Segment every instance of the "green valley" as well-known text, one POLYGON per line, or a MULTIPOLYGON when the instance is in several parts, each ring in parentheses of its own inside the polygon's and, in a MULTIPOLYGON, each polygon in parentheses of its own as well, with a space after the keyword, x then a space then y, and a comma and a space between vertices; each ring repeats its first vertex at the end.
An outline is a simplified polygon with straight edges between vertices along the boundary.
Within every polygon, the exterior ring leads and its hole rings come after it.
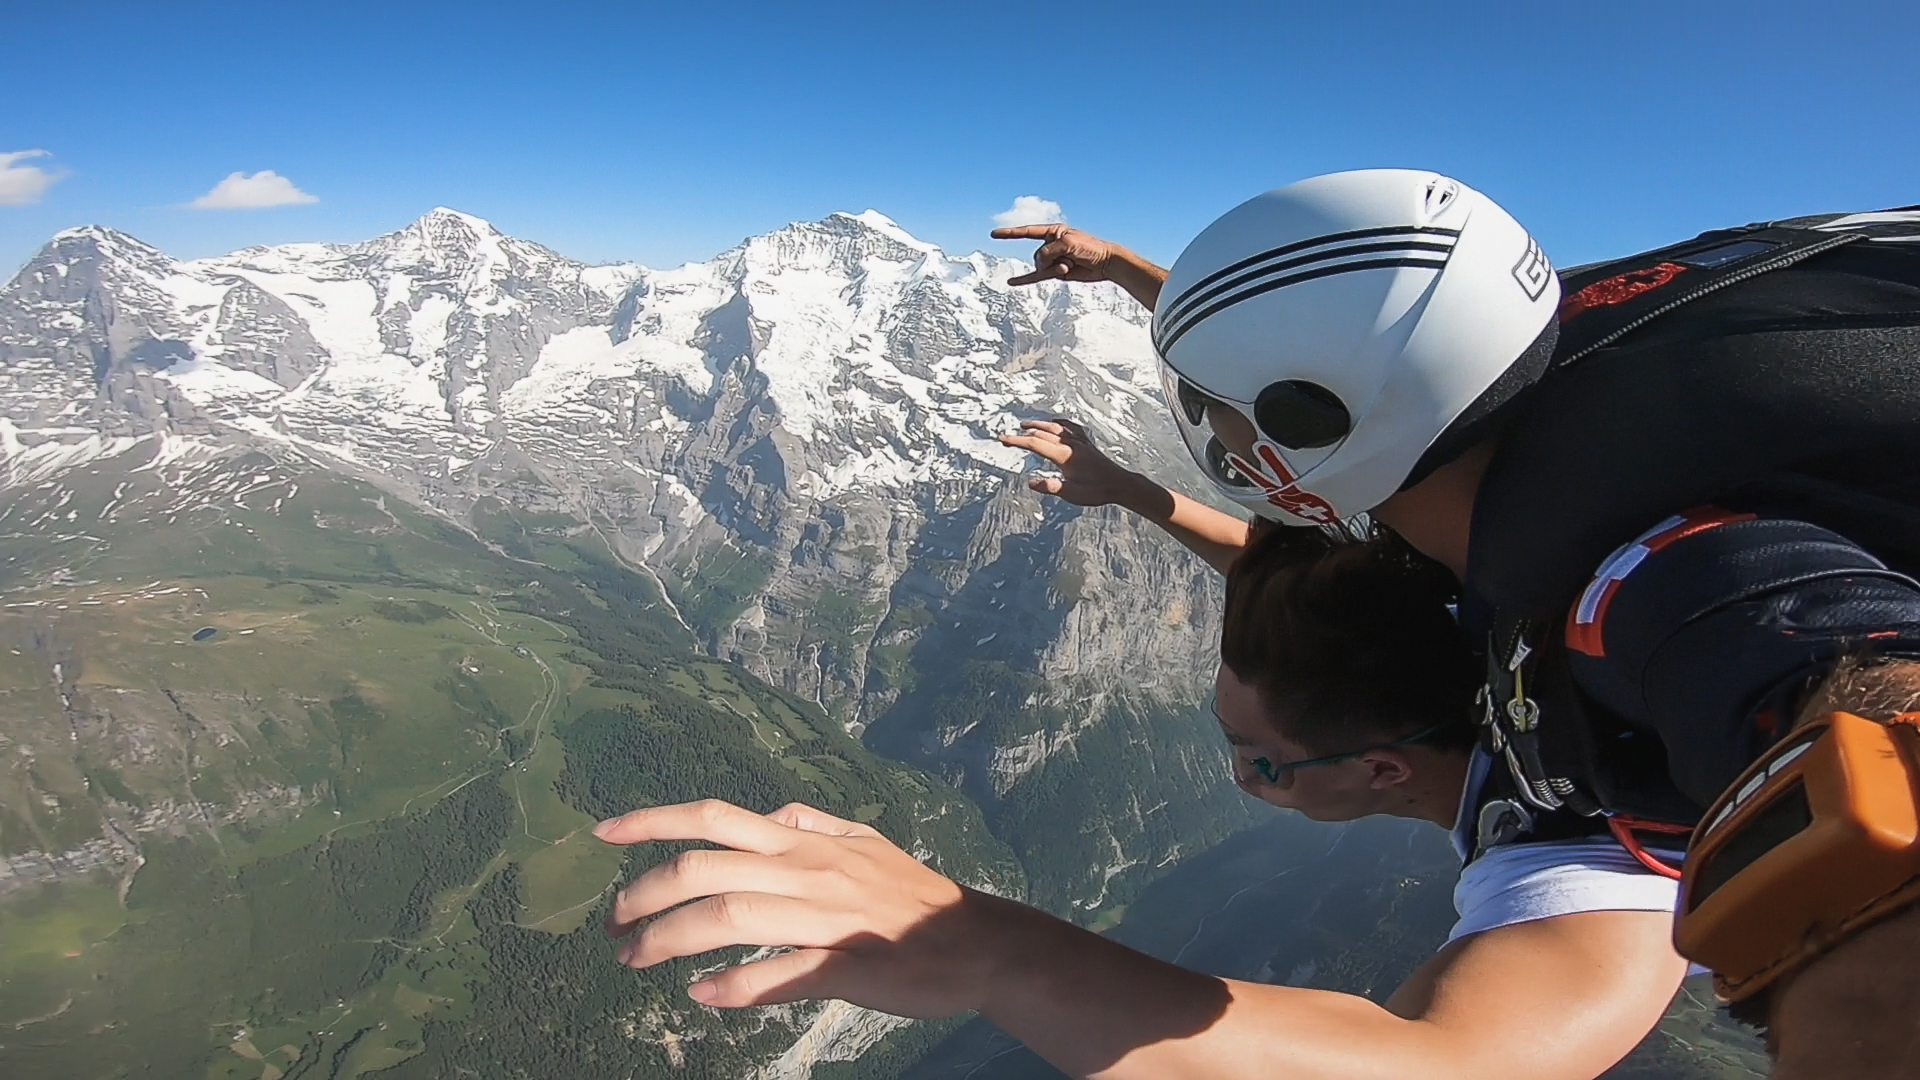
POLYGON ((649 580, 622 567, 591 536, 543 542, 538 565, 359 485, 260 460, 228 461, 183 478, 101 470, 6 493, 0 519, 9 586, 0 616, 0 688, 10 712, 0 766, 0 852, 10 859, 0 903, 0 1074, 23 1076, 389 1077, 443 1075, 481 1058, 492 1075, 575 1075, 569 1066, 633 1072, 684 1064, 714 1076, 779 1055, 808 1017, 712 1014, 684 998, 685 965, 636 974, 616 965, 598 926, 609 890, 663 853, 609 849, 587 831, 600 816, 660 802, 718 795, 764 811, 797 799, 867 821, 932 852, 951 874, 1007 892, 1023 890, 1021 870, 967 802, 939 781, 873 757, 816 706, 771 689, 732 665, 700 656, 649 580), (180 481, 223 494, 195 506, 180 481))

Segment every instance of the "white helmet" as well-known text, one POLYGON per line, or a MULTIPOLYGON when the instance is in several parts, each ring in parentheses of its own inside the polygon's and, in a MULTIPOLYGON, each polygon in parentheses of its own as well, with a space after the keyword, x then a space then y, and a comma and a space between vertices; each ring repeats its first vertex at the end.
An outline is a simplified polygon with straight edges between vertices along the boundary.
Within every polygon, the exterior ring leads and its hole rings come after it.
POLYGON ((1169 274, 1154 313, 1153 338, 1176 423, 1201 469, 1233 500, 1289 524, 1333 525, 1368 510, 1473 444, 1495 408, 1541 376, 1556 338, 1560 283, 1538 245, 1512 217, 1478 191, 1433 172, 1369 169, 1321 176, 1262 194, 1223 215, 1188 245, 1169 274))

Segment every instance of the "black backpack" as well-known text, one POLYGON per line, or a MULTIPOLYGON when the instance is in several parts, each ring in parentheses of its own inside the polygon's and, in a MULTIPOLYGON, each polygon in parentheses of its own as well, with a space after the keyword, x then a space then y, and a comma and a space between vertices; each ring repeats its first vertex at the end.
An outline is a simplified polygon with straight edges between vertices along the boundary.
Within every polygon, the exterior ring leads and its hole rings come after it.
POLYGON ((1608 554, 1673 513, 1708 504, 1809 521, 1845 536, 1896 570, 1920 577, 1920 207, 1868 214, 1804 218, 1712 232, 1680 244, 1564 273, 1560 336, 1548 372, 1518 400, 1476 504, 1467 592, 1489 616, 1487 683, 1482 693, 1485 743, 1500 763, 1482 796, 1481 846, 1525 835, 1535 839, 1592 834, 1644 822, 1664 832, 1684 832, 1705 810, 1671 781, 1662 739, 1599 706, 1573 684, 1561 638, 1568 609, 1608 554), (1504 820, 1484 812, 1491 803, 1518 812, 1504 820))

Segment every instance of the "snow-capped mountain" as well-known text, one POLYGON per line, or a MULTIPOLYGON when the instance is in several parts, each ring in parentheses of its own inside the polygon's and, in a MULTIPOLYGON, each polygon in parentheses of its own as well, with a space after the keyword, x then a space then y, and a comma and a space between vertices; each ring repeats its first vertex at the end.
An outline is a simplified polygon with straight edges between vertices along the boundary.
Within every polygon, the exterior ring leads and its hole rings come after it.
MULTIPOLYGON (((904 567, 858 566, 853 551, 877 547, 894 564, 930 514, 986 498, 1028 465, 1025 456, 992 440, 1025 417, 1062 412, 1084 419, 1123 460, 1163 466, 1164 420, 1143 311, 1111 287, 1006 287, 1019 264, 979 254, 952 258, 872 211, 791 226, 677 270, 582 265, 453 210, 437 209, 401 231, 358 245, 286 245, 182 263, 116 231, 88 227, 59 234, 0 293, 0 446, 19 478, 157 435, 278 449, 366 475, 457 518, 488 494, 571 513, 605 531, 614 550, 657 571, 690 558, 699 542, 741 540, 774 553, 770 594, 838 584, 882 597, 904 567), (794 582, 782 554, 808 564, 832 551, 831 581, 794 582), (805 528, 817 506, 840 511, 826 535, 805 528)), ((860 656, 787 665, 763 635, 779 604, 749 603, 714 639, 778 681, 868 717, 860 656)))
POLYGON ((583 429, 615 436, 682 432, 694 418, 671 405, 669 388, 692 400, 713 399, 729 376, 758 375, 785 440, 822 451, 792 478, 809 495, 958 475, 973 467, 1018 469, 1021 457, 987 437, 1088 373, 1096 389, 1059 402, 1130 424, 1135 403, 1158 409, 1143 314, 1113 289, 1005 288, 1015 264, 983 255, 950 258, 877 214, 839 215, 753 239, 711 261, 660 272, 629 265, 583 266, 452 210, 438 209, 403 230, 360 245, 288 245, 181 263, 113 230, 86 227, 59 234, 0 294, 0 354, 10 385, 0 407, 22 429, 85 407, 97 422, 176 429, 200 419, 411 477, 452 479, 510 439, 537 446, 560 433, 572 452, 583 429), (128 391, 171 407, 156 416, 128 401, 128 391))
MULTIPOLYGON (((225 529, 240 552, 254 533, 229 507, 276 516, 342 475, 385 492, 363 506, 310 512, 311 528, 354 530, 390 517, 397 497, 511 557, 535 562, 600 550, 658 583, 662 603, 709 651, 822 706, 882 754, 939 772, 969 794, 1026 868, 1030 898, 1062 913, 1110 911, 1173 860, 1250 820, 1223 776, 1215 736, 1191 717, 1212 666, 1217 622, 1211 573, 1163 536, 1114 509, 1086 512, 1026 490, 1027 456, 993 440, 1028 416, 1073 415, 1123 462, 1194 488, 1161 398, 1143 310, 1112 287, 1007 287, 1022 265, 982 254, 952 257, 873 212, 792 225, 679 269, 584 265, 444 208, 363 245, 285 245, 184 262, 104 227, 61 232, 0 291, 0 499, 7 499, 7 538, 40 554, 0 569, 26 586, 94 583, 101 553, 187 518, 225 529)), ((54 878, 86 871, 70 851, 43 867, 54 878)))
MULTIPOLYGON (((1210 574, 1162 536, 1114 509, 1089 513, 1032 495, 1021 481, 1030 459, 993 441, 1025 416, 1074 415, 1122 461, 1194 487, 1162 404, 1143 310, 1111 286, 1007 287, 1022 264, 985 255, 949 256, 874 212, 795 224, 679 269, 583 265, 444 208, 366 244, 263 247, 181 262, 114 230, 87 227, 58 234, 0 293, 0 490, 107 463, 194 462, 194 468, 147 469, 189 489, 223 456, 265 452, 287 470, 335 470, 375 484, 497 546, 537 532, 592 537, 623 563, 656 579, 679 619, 715 653, 822 705, 885 752, 942 771, 990 806, 1013 797, 1054 758, 1117 753, 1198 700, 1211 669, 1215 618, 1210 574)), ((1156 799, 1128 769, 1105 771, 1075 797, 1111 801, 1088 831, 1088 874, 1055 900, 1093 907, 1105 902, 1115 876, 1165 863, 1177 847, 1165 822, 1147 822, 1156 799)), ((1218 786, 1209 752, 1191 748, 1151 767, 1170 796, 1218 786)))

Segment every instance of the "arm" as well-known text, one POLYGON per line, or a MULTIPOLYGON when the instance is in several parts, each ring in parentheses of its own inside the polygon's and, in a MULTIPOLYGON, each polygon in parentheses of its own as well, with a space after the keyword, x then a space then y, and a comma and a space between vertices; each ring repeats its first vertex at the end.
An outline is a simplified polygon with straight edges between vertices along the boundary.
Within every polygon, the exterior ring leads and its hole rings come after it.
POLYGON ((1000 952, 1002 965, 980 1012, 1065 1072, 1114 1080, 1286 1077, 1290 1080, 1421 1077, 1425 1080, 1589 1080, 1619 1060, 1653 1027, 1678 986, 1685 967, 1669 945, 1670 916, 1664 912, 1588 912, 1492 930, 1451 944, 1400 987, 1384 1007, 1354 995, 1211 978, 1165 964, 1029 909, 1001 915, 1002 929, 981 935, 1000 952))
POLYGON ((1249 542, 1249 527, 1247 522, 1197 502, 1136 473, 1131 490, 1119 501, 1120 505, 1156 525, 1223 575, 1249 542))
POLYGON ((1021 286, 1052 280, 1091 282, 1110 281, 1120 286, 1149 311, 1154 310, 1168 272, 1124 247, 1097 238, 1064 224, 1051 224, 994 229, 991 235, 996 239, 1007 240, 1033 239, 1043 241, 1034 254, 1035 271, 1009 279, 1008 285, 1021 286))
POLYGON ((1768 1047, 1776 1054, 1773 1080, 1849 1080, 1860 1077, 1912 1077, 1920 1066, 1920 1041, 1914 1034, 1914 1017, 1920 1014, 1920 905, 1916 903, 1864 928, 1769 992, 1766 1007, 1768 1047))
MULTIPOLYGON (((1768 992, 1764 1004, 1769 1042, 1778 1059, 1773 1075, 1781 1080, 1825 1080, 1829 1078, 1910 1075, 1920 1064, 1920 1042, 1913 1037, 1913 1017, 1920 1014, 1920 906, 1919 902, 1860 930, 1768 992)), ((1874 665, 1845 663, 1820 683, 1797 719, 1803 721, 1840 711, 1882 721, 1920 709, 1920 662, 1906 660, 1874 665)))
POLYGON ((1059 469, 1059 477, 1036 477, 1028 481, 1029 489, 1085 507, 1116 504, 1155 524, 1222 574, 1249 541, 1248 523, 1199 503, 1162 486, 1143 475, 1120 467, 1093 445, 1083 425, 1067 419, 1023 422, 1021 434, 999 436, 1001 442, 1036 454, 1059 469))
POLYGON ((1107 270, 1108 277, 1126 291, 1139 303, 1149 311, 1153 312, 1169 272, 1125 248, 1110 244, 1112 255, 1107 270))
MULTIPOLYGON (((1789 727, 1839 710, 1883 722, 1920 705, 1920 588, 1838 534, 1790 519, 1697 513, 1669 529, 1678 539, 1649 534, 1642 558, 1596 578, 1567 635, 1573 668, 1585 688, 1627 715, 1644 717, 1661 731, 1675 780, 1706 806, 1789 727)), ((1920 906, 1868 927, 1748 1003, 1767 1015, 1781 1080, 1899 1075, 1920 1063, 1920 1046, 1911 1037, 1920 981, 1920 906)))
POLYGON ((736 850, 688 852, 646 873, 618 894, 608 932, 633 936, 620 960, 636 968, 735 944, 796 946, 795 951, 714 974, 688 990, 696 1000, 723 1008, 833 997, 898 1015, 932 1017, 977 1010, 1070 1074, 1107 1080, 1431 1078, 1442 1080, 1589 1080, 1627 1052, 1656 1022, 1682 977, 1683 964, 1671 950, 1666 912, 1587 912, 1487 931, 1450 944, 1381 1007, 1352 995, 1218 979, 1181 969, 1014 902, 960 887, 914 860, 871 829, 796 805, 763 817, 720 802, 644 809, 601 824, 595 833, 608 842, 704 839, 736 850))

